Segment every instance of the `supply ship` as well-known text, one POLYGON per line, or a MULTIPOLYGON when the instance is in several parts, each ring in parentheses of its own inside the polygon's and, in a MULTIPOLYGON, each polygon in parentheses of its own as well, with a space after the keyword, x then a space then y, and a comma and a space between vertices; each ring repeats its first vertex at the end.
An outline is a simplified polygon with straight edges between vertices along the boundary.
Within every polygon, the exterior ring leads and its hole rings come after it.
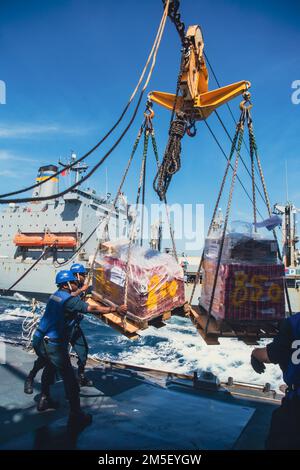
MULTIPOLYGON (((68 269, 72 263, 79 262, 88 266, 90 257, 94 254, 101 237, 107 236, 104 232, 105 223, 109 220, 108 235, 110 239, 126 237, 128 228, 128 209, 125 195, 121 197, 116 210, 110 198, 110 194, 98 195, 94 189, 89 188, 85 189, 80 185, 72 191, 59 198, 46 201, 35 201, 34 198, 48 196, 58 193, 59 177, 48 178, 58 172, 58 166, 53 164, 39 167, 36 181, 39 182, 47 179, 46 183, 34 189, 32 202, 20 205, 13 203, 6 206, 0 216, 0 289, 21 293, 27 296, 43 300, 55 289, 54 281, 56 272, 61 269, 68 269), (32 267, 31 271, 21 279, 22 275, 32 267)), ((72 167, 76 183, 80 180, 81 176, 88 169, 87 165, 78 163, 72 167)), ((71 159, 73 163, 77 156, 73 153, 71 159)))

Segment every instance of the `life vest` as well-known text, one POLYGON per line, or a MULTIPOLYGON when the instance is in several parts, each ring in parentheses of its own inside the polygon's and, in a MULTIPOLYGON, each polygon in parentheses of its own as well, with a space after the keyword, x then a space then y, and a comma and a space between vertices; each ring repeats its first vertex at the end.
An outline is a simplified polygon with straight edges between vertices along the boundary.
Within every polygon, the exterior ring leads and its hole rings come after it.
POLYGON ((69 325, 66 319, 64 309, 65 302, 71 297, 71 294, 66 291, 58 289, 55 293, 51 295, 47 304, 45 312, 40 321, 39 326, 35 334, 36 335, 42 337, 47 336, 51 339, 60 340, 66 340, 68 336, 69 325))
POLYGON ((296 394, 300 396, 300 313, 296 313, 298 314, 293 315, 287 319, 289 322, 291 327, 292 333, 291 353, 288 365, 286 369, 283 373, 283 377, 285 382, 288 386, 288 394, 292 395, 296 394))

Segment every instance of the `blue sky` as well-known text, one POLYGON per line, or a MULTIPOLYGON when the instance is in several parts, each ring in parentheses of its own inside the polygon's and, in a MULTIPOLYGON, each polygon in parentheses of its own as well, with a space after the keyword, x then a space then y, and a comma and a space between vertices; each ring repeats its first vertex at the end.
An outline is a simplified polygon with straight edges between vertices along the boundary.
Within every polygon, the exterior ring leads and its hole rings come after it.
MULTIPOLYGON (((100 138, 116 119, 132 91, 148 54, 162 13, 161 0, 130 0, 109 2, 105 0, 13 0, 1 0, 0 35, 0 79, 5 81, 7 89, 7 105, 0 105, 0 162, 1 192, 19 188, 35 179, 38 165, 56 162, 59 157, 67 157, 73 149, 80 155, 90 148, 100 138)), ((205 40, 205 50, 222 85, 245 79, 252 82, 253 116, 259 150, 272 202, 286 202, 285 159, 289 166, 288 179, 289 198, 300 208, 299 168, 300 138, 300 105, 293 105, 291 99, 293 80, 300 80, 299 50, 300 46, 299 2, 216 0, 181 0, 181 13, 185 24, 201 24, 205 40)), ((224 159, 203 123, 199 123, 197 136, 193 139, 185 137, 183 144, 181 172, 175 176, 169 190, 169 202, 204 203, 207 220, 212 209, 224 168, 224 159)), ((174 92, 177 77, 180 52, 179 40, 172 24, 168 21, 149 91, 153 89, 174 92)), ((142 118, 143 106, 135 125, 104 167, 89 182, 101 193, 105 187, 105 168, 108 172, 109 188, 112 193, 116 189, 142 118)), ((163 152, 167 139, 169 111, 157 107, 154 123, 160 151, 163 152)), ((245 218, 252 213, 247 200, 237 185, 234 209, 236 218, 245 218)), ((229 152, 229 140, 213 116, 209 121, 226 151, 229 152)), ((134 199, 138 167, 136 161, 126 191, 130 199, 134 199)), ((155 166, 153 161, 149 166, 148 202, 156 202, 152 187, 155 166)), ((234 133, 234 124, 226 108, 219 110, 230 132, 234 133)), ((93 164, 101 157, 108 145, 88 159, 87 163, 93 164)), ((239 97, 230 104, 234 114, 238 116, 239 97)), ((240 176, 250 190, 250 179, 241 171, 240 176)), ((211 75, 210 88, 217 87, 211 75)))

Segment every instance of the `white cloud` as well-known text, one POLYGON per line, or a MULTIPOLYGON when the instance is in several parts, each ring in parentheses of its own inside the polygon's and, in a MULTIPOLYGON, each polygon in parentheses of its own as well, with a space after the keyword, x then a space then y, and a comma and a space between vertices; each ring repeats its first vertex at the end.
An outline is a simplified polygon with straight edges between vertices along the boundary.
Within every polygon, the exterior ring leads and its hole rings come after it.
POLYGON ((62 126, 58 124, 17 124, 19 125, 8 126, 4 127, 0 125, 0 138, 17 138, 15 137, 23 138, 30 138, 38 135, 57 134, 82 134, 87 132, 87 128, 83 127, 68 127, 62 126))
POLYGON ((20 176, 19 172, 18 171, 8 170, 1 170, 0 173, 0 177, 17 178, 21 177, 20 176))
POLYGON ((36 162, 36 160, 32 158, 22 156, 22 155, 15 154, 15 153, 9 150, 1 150, 0 148, 0 161, 15 161, 32 162, 36 162))

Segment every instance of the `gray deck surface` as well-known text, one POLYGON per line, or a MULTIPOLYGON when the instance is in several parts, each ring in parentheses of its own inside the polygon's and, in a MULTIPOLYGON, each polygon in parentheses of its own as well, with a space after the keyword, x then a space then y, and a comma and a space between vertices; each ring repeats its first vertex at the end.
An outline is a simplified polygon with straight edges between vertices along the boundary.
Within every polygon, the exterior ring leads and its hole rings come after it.
POLYGON ((33 395, 24 395, 23 390, 24 378, 31 367, 35 356, 18 347, 7 345, 6 350, 6 363, 0 366, 1 379, 0 384, 0 449, 52 449, 67 448, 90 449, 218 449, 245 448, 263 448, 263 438, 267 428, 273 406, 248 401, 233 399, 228 393, 218 392, 195 392, 181 386, 174 385, 167 388, 151 382, 129 370, 108 372, 100 367, 91 367, 88 374, 94 382, 94 387, 81 389, 82 403, 85 410, 93 414, 93 423, 77 436, 69 436, 66 431, 66 423, 68 408, 61 381, 53 387, 53 397, 58 398, 61 404, 59 410, 40 413, 36 412, 36 402, 40 389, 38 381, 33 395))

